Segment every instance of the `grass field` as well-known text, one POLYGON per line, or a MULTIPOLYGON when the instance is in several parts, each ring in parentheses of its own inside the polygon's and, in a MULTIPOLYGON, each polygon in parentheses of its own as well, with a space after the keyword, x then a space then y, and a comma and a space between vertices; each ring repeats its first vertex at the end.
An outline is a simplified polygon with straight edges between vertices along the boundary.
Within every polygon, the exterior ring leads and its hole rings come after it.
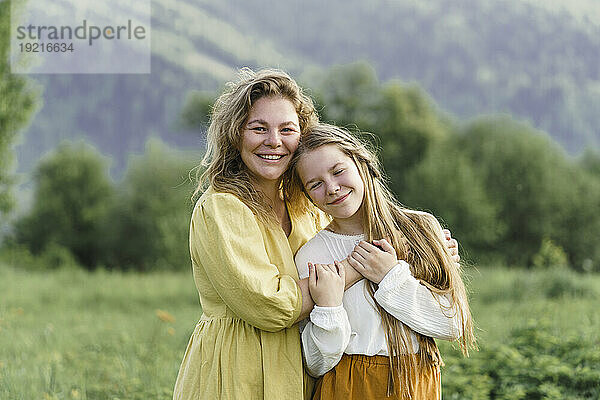
MULTIPOLYGON (((92 273, 71 269, 48 272, 29 272, 0 264, 0 399, 169 399, 179 365, 189 337, 201 312, 190 272, 140 274, 99 271, 92 273)), ((600 275, 577 275, 569 271, 530 271, 500 268, 482 268, 469 271, 472 299, 471 304, 481 351, 505 342, 515 329, 542 324, 554 338, 583 338, 589 343, 599 344, 600 318, 597 307, 600 296, 600 275)), ((477 384, 458 374, 452 364, 459 362, 451 343, 442 343, 441 348, 447 364, 443 370, 444 398, 484 398, 460 393, 459 386, 477 384)), ((595 353, 600 369, 600 358, 598 347, 589 350, 595 353)))

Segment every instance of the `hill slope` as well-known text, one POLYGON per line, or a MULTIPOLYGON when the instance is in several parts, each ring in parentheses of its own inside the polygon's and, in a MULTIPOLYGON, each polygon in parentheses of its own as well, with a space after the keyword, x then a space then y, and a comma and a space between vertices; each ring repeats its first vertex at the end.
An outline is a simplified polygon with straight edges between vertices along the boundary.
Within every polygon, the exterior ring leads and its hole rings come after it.
POLYGON ((332 65, 366 58, 374 65, 381 79, 397 78, 417 82, 429 92, 441 108, 464 118, 483 113, 507 112, 546 131, 572 152, 578 152, 586 145, 600 145, 600 70, 598 62, 600 51, 600 30, 598 6, 582 0, 560 7, 534 0, 474 1, 433 0, 425 2, 374 0, 367 3, 357 0, 306 1, 291 4, 266 0, 182 1, 155 0, 153 4, 152 35, 152 73, 148 75, 32 75, 43 87, 44 104, 27 131, 18 152, 20 171, 30 170, 40 156, 63 138, 86 136, 103 151, 115 157, 117 171, 123 167, 128 151, 141 151, 148 135, 159 136, 173 145, 201 147, 200 133, 186 132, 178 125, 178 114, 190 89, 215 90, 241 66, 279 66, 300 77, 305 70, 320 70, 332 65))

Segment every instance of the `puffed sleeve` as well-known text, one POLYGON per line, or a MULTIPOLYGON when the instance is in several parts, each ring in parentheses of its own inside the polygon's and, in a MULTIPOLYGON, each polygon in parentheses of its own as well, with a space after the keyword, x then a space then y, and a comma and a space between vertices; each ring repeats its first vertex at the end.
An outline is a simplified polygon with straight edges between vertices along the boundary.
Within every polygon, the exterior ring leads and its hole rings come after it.
POLYGON ((319 377, 335 367, 339 362, 349 342, 351 333, 351 328, 345 308, 341 305, 336 307, 323 307, 315 306, 310 315, 310 320, 301 330, 302 347, 307 369, 310 375, 314 377, 319 377))
POLYGON ((446 295, 439 295, 433 293, 411 275, 409 264, 401 260, 397 265, 390 270, 383 279, 374 295, 375 299, 386 311, 418 333, 435 338, 452 341, 462 336, 459 314, 457 310, 446 295))
POLYGON ((216 193, 207 196, 194 208, 190 228, 190 253, 195 262, 203 267, 210 282, 224 302, 239 318, 262 330, 274 332, 292 326, 301 312, 302 298, 300 288, 290 275, 281 275, 277 267, 271 263, 265 248, 263 236, 257 221, 250 209, 232 194, 216 193))
MULTIPOLYGON (((300 322, 299 326, 301 334, 303 354, 309 374, 315 377, 322 376, 338 364, 350 340, 351 328, 346 311, 342 305, 335 307, 322 307, 315 305, 310 314, 310 318, 300 322)), ((314 237, 297 252, 295 259, 300 279, 309 277, 308 262, 319 263, 330 263, 329 257, 326 246, 318 237, 314 237)))

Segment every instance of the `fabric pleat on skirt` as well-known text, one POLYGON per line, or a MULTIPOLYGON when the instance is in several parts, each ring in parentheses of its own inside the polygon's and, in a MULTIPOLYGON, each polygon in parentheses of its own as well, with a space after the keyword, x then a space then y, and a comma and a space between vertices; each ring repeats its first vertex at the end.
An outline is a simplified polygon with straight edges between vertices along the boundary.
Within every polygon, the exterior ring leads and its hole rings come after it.
MULTIPOLYGON (((383 356, 350 355, 344 354, 336 367, 317 380, 313 400, 352 399, 364 400, 373 399, 402 399, 402 391, 397 387, 394 395, 387 396, 389 369, 388 357, 383 356)), ((413 371, 409 374, 413 384, 413 391, 410 395, 411 400, 441 400, 441 374, 439 366, 430 366, 418 371, 413 371)), ((396 379, 397 385, 401 379, 396 379)))

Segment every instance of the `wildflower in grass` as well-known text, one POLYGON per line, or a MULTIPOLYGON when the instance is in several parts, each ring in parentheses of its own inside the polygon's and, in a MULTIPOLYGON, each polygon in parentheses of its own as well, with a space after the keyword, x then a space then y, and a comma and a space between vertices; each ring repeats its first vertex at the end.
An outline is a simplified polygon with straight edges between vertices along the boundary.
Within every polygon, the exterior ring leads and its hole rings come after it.
POLYGON ((175 321, 175 317, 166 311, 158 309, 155 312, 157 316, 160 320, 164 322, 171 323, 175 321))
POLYGON ((170 336, 174 336, 175 332, 175 329, 171 327, 170 326, 167 330, 167 332, 170 336))

